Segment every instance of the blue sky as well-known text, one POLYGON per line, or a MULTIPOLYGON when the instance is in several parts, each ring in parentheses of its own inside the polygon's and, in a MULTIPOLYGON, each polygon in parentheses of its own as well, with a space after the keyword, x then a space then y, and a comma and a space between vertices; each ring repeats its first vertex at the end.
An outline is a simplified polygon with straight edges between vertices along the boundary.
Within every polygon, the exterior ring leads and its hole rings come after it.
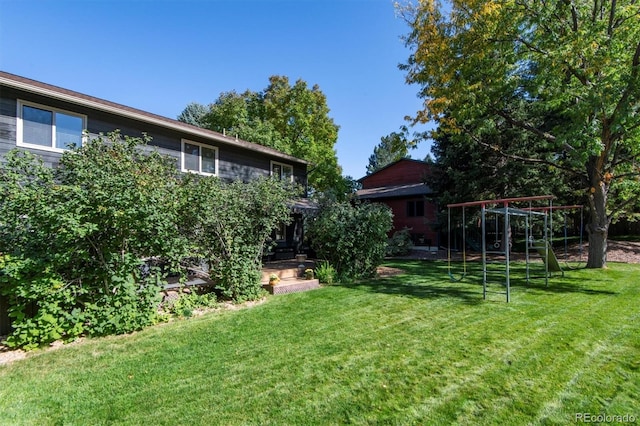
MULTIPOLYGON (((397 65, 406 61, 410 53, 399 38, 410 29, 395 13, 391 0, 143 0, 96 1, 0 0, 0 66, 2 70, 175 119, 189 102, 209 104, 225 91, 264 90, 271 75, 285 75, 293 82, 302 78, 310 87, 317 83, 326 96, 331 118, 340 128, 336 149, 343 174, 358 178, 365 175, 368 159, 381 137, 398 130, 407 115, 413 115, 421 106, 417 86, 407 86, 397 65)), ((423 159, 431 148, 424 142, 411 153, 412 158, 423 159)))

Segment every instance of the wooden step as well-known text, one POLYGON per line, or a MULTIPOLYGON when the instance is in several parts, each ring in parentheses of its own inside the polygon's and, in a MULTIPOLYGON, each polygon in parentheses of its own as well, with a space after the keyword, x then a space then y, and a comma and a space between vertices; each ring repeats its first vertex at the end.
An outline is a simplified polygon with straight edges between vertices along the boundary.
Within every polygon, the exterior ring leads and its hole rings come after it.
POLYGON ((263 284, 263 288, 267 290, 270 294, 286 294, 290 293, 306 291, 315 289, 320 288, 320 284, 318 279, 314 279, 306 280, 308 279, 290 278, 281 279, 281 280, 278 284, 274 286, 267 284, 263 284))
POLYGON ((275 274, 282 280, 286 279, 303 277, 306 269, 315 269, 315 262, 307 260, 303 262, 288 261, 284 262, 271 262, 265 264, 262 270, 262 274, 261 283, 268 284, 269 280, 271 274, 275 274))

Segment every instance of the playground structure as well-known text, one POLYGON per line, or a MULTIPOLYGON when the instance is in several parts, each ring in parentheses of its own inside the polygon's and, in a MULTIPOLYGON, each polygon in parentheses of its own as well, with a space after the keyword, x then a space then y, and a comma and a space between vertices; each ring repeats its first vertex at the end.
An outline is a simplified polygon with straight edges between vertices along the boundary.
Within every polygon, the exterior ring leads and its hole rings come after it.
POLYGON ((580 262, 582 258, 583 236, 583 206, 576 205, 558 206, 553 205, 554 196, 550 195, 476 201, 461 203, 448 204, 448 273, 452 281, 460 281, 467 276, 467 245, 481 252, 482 258, 483 298, 487 298, 489 280, 488 257, 503 259, 492 263, 504 263, 504 286, 506 290, 506 301, 511 302, 511 267, 512 225, 524 221, 525 270, 527 284, 532 280, 530 254, 533 250, 541 257, 544 273, 545 286, 549 286, 549 278, 554 272, 564 276, 564 271, 553 248, 553 211, 564 211, 564 262, 569 269, 576 269, 568 262, 568 228, 566 211, 580 209, 580 262), (462 209, 462 271, 457 277, 452 271, 452 232, 451 211, 458 208, 462 209), (467 225, 466 208, 480 207, 479 225, 481 236, 481 243, 467 238, 467 225), (534 229, 539 229, 539 235, 534 237, 534 229), (489 240, 488 235, 495 236, 492 244, 489 240), (488 218, 494 219, 491 228, 488 218))

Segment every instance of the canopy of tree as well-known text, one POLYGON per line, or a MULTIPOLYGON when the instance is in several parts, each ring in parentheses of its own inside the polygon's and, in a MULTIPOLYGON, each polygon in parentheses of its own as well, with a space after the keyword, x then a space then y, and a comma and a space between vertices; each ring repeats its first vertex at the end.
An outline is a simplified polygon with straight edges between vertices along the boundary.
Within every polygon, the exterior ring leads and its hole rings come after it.
POLYGON ((234 91, 222 93, 209 107, 191 103, 179 116, 179 120, 277 149, 283 152, 311 162, 308 183, 315 191, 322 191, 344 185, 334 146, 337 140, 339 128, 329 116, 329 110, 325 96, 316 84, 310 89, 304 80, 298 80, 291 86, 288 78, 283 76, 272 76, 266 89, 260 92, 246 91, 240 94, 234 91), (207 112, 201 114, 203 107, 207 112))
POLYGON ((442 134, 458 135, 464 134, 466 138, 452 138, 472 151, 481 146, 490 148, 508 159, 558 168, 573 178, 573 189, 581 190, 590 209, 588 267, 606 267, 606 243, 609 224, 618 217, 634 218, 639 210, 640 109, 640 4, 634 0, 575 0, 551 1, 514 0, 500 1, 460 0, 445 3, 435 0, 421 0, 397 7, 412 29, 405 41, 412 51, 407 63, 400 67, 407 72, 407 82, 419 85, 425 108, 415 116, 416 122, 436 121, 442 134), (502 129, 515 128, 527 134, 534 146, 528 154, 507 149, 510 142, 502 129))
POLYGON ((406 133, 406 128, 404 128, 402 132, 393 132, 386 136, 382 137, 380 142, 374 149, 373 154, 369 157, 369 161, 366 172, 367 175, 371 174, 398 160, 409 157, 409 147, 414 147, 415 144, 407 140, 406 133))

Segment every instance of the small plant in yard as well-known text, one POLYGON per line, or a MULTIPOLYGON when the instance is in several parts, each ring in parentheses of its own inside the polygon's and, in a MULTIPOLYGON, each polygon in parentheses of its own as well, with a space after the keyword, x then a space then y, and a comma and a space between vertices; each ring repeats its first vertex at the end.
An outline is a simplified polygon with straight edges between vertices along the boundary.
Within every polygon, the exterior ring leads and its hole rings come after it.
POLYGON ((389 238, 388 243, 386 250, 386 256, 401 256, 406 255, 410 253, 413 246, 411 239, 410 232, 410 228, 403 228, 402 230, 394 232, 391 238, 389 238))
POLYGON ((321 283, 325 284, 330 285, 334 284, 336 276, 336 271, 330 263, 325 261, 321 263, 315 270, 316 276, 321 283))
POLYGON ((305 278, 308 280, 310 280, 314 278, 314 270, 310 268, 309 268, 305 270, 305 278))
POLYGON ((217 306, 218 302, 216 294, 211 292, 199 294, 194 291, 189 293, 183 293, 177 298, 170 302, 167 308, 168 312, 179 317, 191 317, 196 309, 202 309, 211 308, 217 306))
POLYGON ((280 279, 278 275, 274 273, 271 273, 269 277, 269 284, 273 286, 278 284, 280 280, 280 279))

